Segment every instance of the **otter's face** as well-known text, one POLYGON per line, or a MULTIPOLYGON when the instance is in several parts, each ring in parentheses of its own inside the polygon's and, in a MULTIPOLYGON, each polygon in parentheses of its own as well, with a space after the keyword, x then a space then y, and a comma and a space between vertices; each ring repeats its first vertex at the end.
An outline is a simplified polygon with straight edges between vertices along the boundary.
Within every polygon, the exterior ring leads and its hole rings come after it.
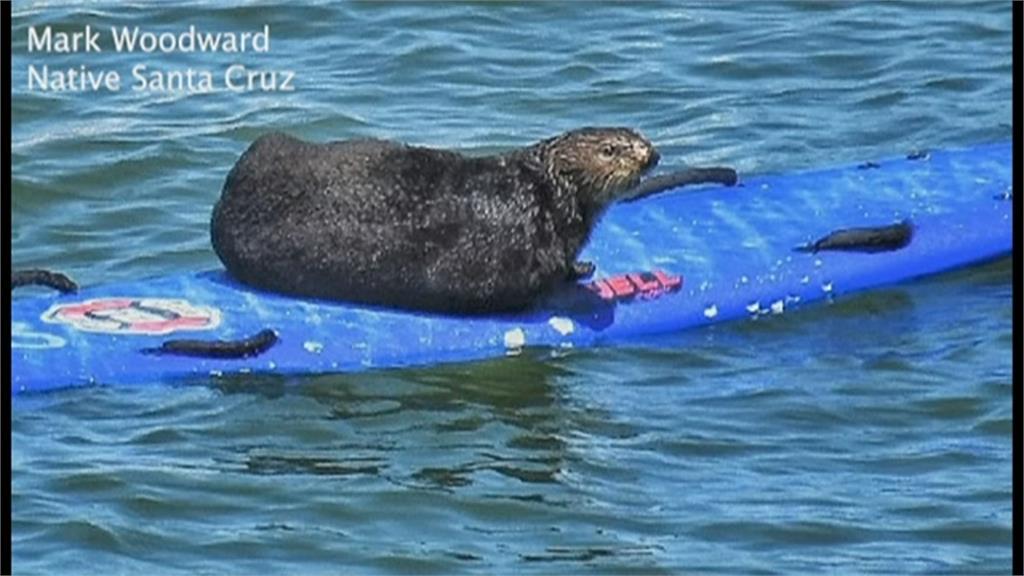
POLYGON ((652 144, 637 132, 626 128, 585 128, 569 132, 545 142, 546 156, 551 170, 555 175, 569 180, 576 188, 578 193, 587 200, 602 207, 616 200, 626 191, 636 186, 641 176, 649 169, 656 165, 660 157, 652 144))

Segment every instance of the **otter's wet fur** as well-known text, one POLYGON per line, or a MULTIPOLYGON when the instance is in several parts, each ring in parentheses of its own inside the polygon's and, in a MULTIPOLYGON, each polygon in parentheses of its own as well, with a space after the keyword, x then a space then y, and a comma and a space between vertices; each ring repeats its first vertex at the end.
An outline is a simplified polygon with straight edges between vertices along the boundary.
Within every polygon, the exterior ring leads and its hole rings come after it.
POLYGON ((634 130, 623 128, 582 128, 503 154, 481 157, 381 140, 353 140, 316 144, 275 132, 256 139, 229 173, 210 222, 213 248, 232 276, 245 284, 275 292, 412 309, 467 314, 519 311, 529 307, 554 288, 587 272, 576 260, 601 214, 659 160, 653 145, 634 130))

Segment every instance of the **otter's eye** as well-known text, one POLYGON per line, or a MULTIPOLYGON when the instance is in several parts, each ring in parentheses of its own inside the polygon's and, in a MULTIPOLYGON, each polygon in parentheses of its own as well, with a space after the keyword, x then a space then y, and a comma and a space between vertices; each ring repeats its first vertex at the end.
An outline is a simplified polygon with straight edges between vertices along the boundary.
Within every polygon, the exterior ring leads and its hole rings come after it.
POLYGON ((614 156, 615 152, 615 148, 611 145, 604 145, 600 150, 601 156, 605 158, 610 158, 614 156))

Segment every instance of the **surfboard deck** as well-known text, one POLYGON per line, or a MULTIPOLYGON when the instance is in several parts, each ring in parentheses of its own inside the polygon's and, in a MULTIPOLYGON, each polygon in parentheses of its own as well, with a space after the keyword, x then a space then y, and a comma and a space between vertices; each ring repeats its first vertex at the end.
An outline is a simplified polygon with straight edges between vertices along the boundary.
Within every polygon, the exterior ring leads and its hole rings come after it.
POLYGON ((235 283, 221 269, 89 287, 68 295, 14 295, 11 308, 12 394, 93 384, 116 385, 160 384, 185 378, 238 373, 316 374, 477 360, 512 353, 526 346, 579 347, 606 344, 742 318, 785 313, 817 301, 1006 256, 1012 252, 1012 148, 1008 142, 843 167, 743 178, 738 185, 669 190, 639 201, 612 207, 599 224, 581 257, 596 264, 596 274, 573 293, 562 294, 531 312, 515 315, 463 317, 416 313, 334 302, 297 299, 258 291, 235 283), (913 239, 903 248, 877 253, 793 251, 838 229, 889 225, 907 219, 913 223, 913 239), (146 353, 169 339, 242 339, 267 328, 276 331, 278 342, 259 356, 237 359, 200 358, 146 353))

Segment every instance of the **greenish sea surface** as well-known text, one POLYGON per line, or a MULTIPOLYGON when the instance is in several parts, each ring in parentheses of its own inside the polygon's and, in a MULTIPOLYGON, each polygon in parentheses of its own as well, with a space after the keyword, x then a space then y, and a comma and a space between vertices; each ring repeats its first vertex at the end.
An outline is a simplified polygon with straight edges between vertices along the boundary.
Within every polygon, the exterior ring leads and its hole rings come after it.
MULTIPOLYGON (((776 318, 669 335, 630 347, 533 354, 463 365, 292 380, 240 378, 184 386, 94 387, 39 395, 15 404, 12 425, 12 545, 15 574, 775 573, 996 574, 1011 569, 1011 449, 1012 263, 1005 261, 835 301, 776 318)), ((719 2, 698 3, 337 3, 293 4, 16 2, 13 7, 12 266, 59 268, 86 285, 216 267, 207 221, 228 169, 254 137, 278 128, 316 141, 369 135, 483 153, 519 146, 583 124, 636 126, 660 147, 665 169, 688 164, 728 164, 746 174, 852 163, 923 149, 969 145, 1011 138, 1011 11, 1009 2, 719 2), (29 28, 51 25, 53 33, 138 26, 141 31, 272 31, 269 53, 209 54, 28 52, 29 28), (134 65, 151 72, 205 68, 219 75, 236 62, 251 70, 294 71, 293 91, 188 93, 132 90, 134 65), (122 90, 52 92, 29 88, 29 66, 119 71, 122 90)))

